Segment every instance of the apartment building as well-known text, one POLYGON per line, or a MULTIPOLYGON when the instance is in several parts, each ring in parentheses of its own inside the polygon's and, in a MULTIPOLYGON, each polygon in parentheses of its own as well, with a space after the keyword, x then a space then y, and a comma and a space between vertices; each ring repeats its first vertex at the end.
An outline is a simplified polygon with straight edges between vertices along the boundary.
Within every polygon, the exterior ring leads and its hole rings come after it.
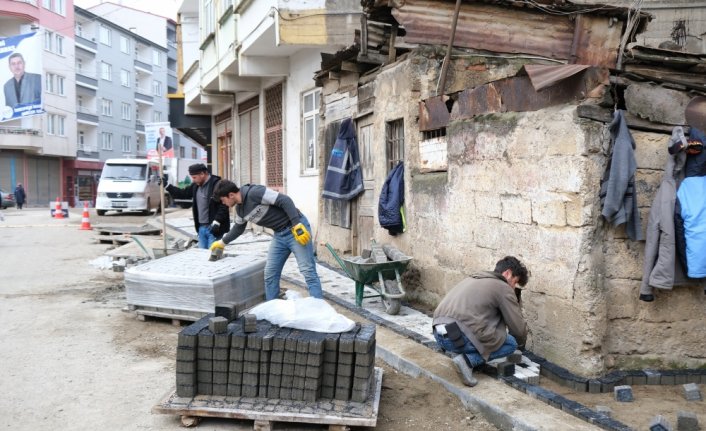
POLYGON ((74 71, 73 0, 0 0, 0 37, 5 48, 14 50, 13 40, 18 42, 16 51, 3 51, 5 55, 0 57, 0 75, 3 86, 13 78, 9 68, 11 53, 22 53, 25 72, 41 76, 41 95, 31 104, 21 104, 15 109, 9 97, 2 96, 0 123, 0 188, 6 191, 12 191, 17 183, 22 183, 27 191, 29 205, 43 205, 65 194, 68 184, 65 177, 65 162, 76 156, 76 121, 74 71))
POLYGON ((237 184, 258 183, 287 193, 315 227, 319 221, 319 173, 326 162, 318 152, 319 130, 318 126, 321 91, 313 81, 314 73, 320 68, 322 53, 333 53, 354 43, 355 30, 360 24, 361 6, 358 0, 323 1, 283 0, 233 1, 185 0, 180 9, 181 36, 184 53, 184 72, 182 76, 185 113, 191 115, 209 115, 211 119, 212 168, 221 177, 233 179, 237 184))

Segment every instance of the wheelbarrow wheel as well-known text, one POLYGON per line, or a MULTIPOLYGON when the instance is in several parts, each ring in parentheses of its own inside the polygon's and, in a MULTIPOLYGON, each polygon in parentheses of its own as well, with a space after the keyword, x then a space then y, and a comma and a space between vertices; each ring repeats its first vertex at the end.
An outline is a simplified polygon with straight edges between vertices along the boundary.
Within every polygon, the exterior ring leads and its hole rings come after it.
MULTIPOLYGON (((381 299, 383 304, 385 308, 386 313, 390 315, 396 315, 399 313, 401 305, 401 300, 397 298, 392 298, 382 295, 381 294, 381 299)), ((392 280, 385 280, 385 289, 389 292, 393 293, 397 293, 398 291, 396 282, 392 280)))

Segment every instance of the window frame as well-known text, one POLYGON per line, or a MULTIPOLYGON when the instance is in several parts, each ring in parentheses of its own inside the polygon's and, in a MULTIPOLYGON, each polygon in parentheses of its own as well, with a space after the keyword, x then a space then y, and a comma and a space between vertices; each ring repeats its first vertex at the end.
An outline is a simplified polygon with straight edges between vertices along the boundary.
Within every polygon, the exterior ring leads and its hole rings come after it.
POLYGON ((101 98, 101 115, 111 117, 113 116, 113 101, 109 99, 103 98, 101 98))
POLYGON ((104 150, 111 151, 113 150, 112 143, 112 133, 108 132, 101 132, 101 149, 104 150))
POLYGON ((124 102, 122 102, 121 107, 121 115, 123 120, 131 121, 132 113, 132 105, 128 103, 124 102))
POLYGON ((112 82, 112 66, 111 64, 104 61, 101 61, 101 79, 112 82))
POLYGON ((301 146, 300 150, 301 158, 301 173, 311 175, 318 174, 319 170, 318 161, 318 130, 320 123, 320 117, 319 112, 321 96, 321 88, 316 88, 302 93, 301 100, 301 146), (308 132, 307 125, 312 123, 312 130, 311 143, 308 142, 308 132), (307 98, 311 96, 311 107, 307 111, 307 98))
POLYGON ((104 25, 99 25, 99 42, 107 46, 112 46, 112 29, 104 25))

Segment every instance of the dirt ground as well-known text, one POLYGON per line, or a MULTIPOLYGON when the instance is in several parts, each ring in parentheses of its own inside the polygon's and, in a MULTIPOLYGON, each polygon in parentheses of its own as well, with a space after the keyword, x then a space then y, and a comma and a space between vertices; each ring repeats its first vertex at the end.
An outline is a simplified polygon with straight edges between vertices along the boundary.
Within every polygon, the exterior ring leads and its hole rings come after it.
MULTIPOLYGON (((94 430, 175 430, 182 429, 178 416, 151 414, 151 408, 173 388, 178 327, 165 320, 138 321, 134 314, 123 311, 126 305, 122 274, 94 267, 88 264, 112 246, 96 243, 94 232, 77 230, 81 217, 73 214, 69 221, 54 221, 46 215, 47 210, 5 211, 6 220, 0 228, 0 273, 9 275, 0 285, 0 361, 3 365, 3 376, 0 380, 0 429, 26 430, 49 429, 94 430)), ((398 372, 379 361, 375 364, 384 369, 377 430, 466 430, 493 431, 498 430, 480 416, 468 411, 459 400, 438 384, 425 378, 413 378, 398 372)), ((253 421, 205 419, 197 430, 252 430, 253 421)), ((113 223, 142 222, 144 217, 92 217, 93 224, 102 221, 113 223)), ((320 426, 305 426, 276 423, 275 429, 325 429, 320 426)))

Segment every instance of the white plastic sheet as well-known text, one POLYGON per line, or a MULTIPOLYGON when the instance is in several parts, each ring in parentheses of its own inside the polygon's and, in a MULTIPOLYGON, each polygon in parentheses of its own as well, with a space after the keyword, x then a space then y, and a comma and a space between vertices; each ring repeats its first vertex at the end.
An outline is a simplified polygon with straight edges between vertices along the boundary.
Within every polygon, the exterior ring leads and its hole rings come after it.
POLYGON ((258 305, 249 312, 256 315, 258 319, 264 319, 279 326, 325 333, 337 333, 351 331, 355 326, 355 322, 340 314, 331 306, 325 300, 311 297, 284 300, 280 299, 274 299, 258 305))

